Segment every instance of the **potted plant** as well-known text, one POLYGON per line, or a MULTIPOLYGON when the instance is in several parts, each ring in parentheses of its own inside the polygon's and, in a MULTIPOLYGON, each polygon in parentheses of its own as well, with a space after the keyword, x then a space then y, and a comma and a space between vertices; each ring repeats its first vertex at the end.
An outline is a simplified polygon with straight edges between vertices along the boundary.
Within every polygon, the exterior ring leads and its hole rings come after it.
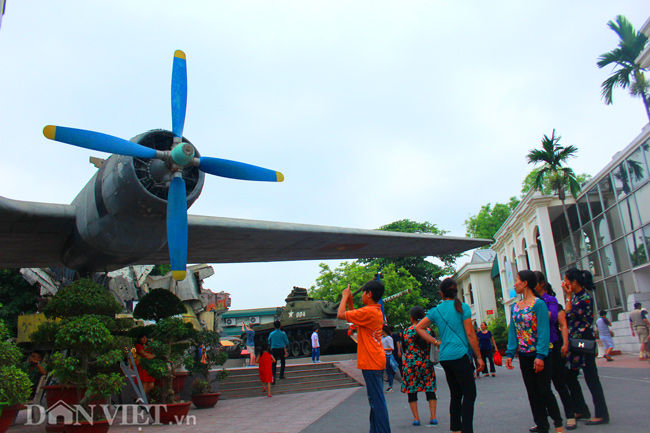
POLYGON ((22 353, 15 343, 7 341, 9 334, 4 322, 0 320, 0 408, 1 412, 0 417, 0 433, 6 432, 13 422, 18 412, 28 400, 31 394, 33 385, 27 374, 19 367, 22 357, 22 353))
MULTIPOLYGON (((123 376, 116 365, 123 359, 126 348, 131 342, 124 337, 115 336, 111 332, 120 329, 120 322, 115 320, 115 314, 123 308, 105 288, 87 279, 83 279, 61 289, 50 301, 44 310, 46 318, 57 321, 46 322, 32 335, 32 339, 41 343, 49 342, 50 347, 68 352, 65 356, 60 352, 54 354, 47 367, 59 384, 44 387, 49 408, 61 400, 71 406, 77 404, 86 413, 78 412, 80 422, 88 413, 91 417, 82 431, 92 431, 91 428, 109 429, 108 422, 102 419, 105 415, 99 405, 103 403, 113 394, 119 393, 123 385, 123 376)), ((64 426, 58 424, 45 428, 49 431, 62 431, 64 426)), ((79 426, 65 426, 65 430, 69 433, 79 426)))
MULTIPOLYGON (((188 311, 182 301, 174 294, 166 289, 159 288, 152 290, 141 298, 134 310, 133 318, 156 322, 157 323, 163 319, 181 315, 188 311)), ((187 371, 179 371, 182 365, 173 365, 174 377, 172 384, 175 394, 179 394, 185 385, 187 377, 187 371)), ((151 333, 155 326, 148 328, 144 331, 151 338, 151 333)), ((154 385, 159 388, 163 385, 158 379, 154 385)), ((141 329, 132 331, 140 331, 141 329)))
POLYGON ((223 380, 228 376, 228 372, 224 369, 220 369, 217 373, 212 371, 215 366, 223 365, 228 360, 228 355, 225 350, 219 343, 219 337, 218 333, 211 331, 202 331, 197 333, 193 339, 193 343, 196 349, 197 359, 195 358, 191 372, 202 377, 194 379, 192 390, 192 402, 198 408, 211 408, 216 405, 221 394, 218 392, 212 392, 212 387, 215 382, 223 380))
POLYGON ((152 402, 157 403, 152 414, 155 421, 165 424, 172 422, 179 422, 187 415, 191 402, 181 402, 177 393, 174 392, 173 384, 177 368, 182 365, 192 369, 193 359, 188 353, 191 339, 196 332, 190 323, 185 323, 181 318, 169 317, 160 320, 155 324, 148 327, 151 338, 147 348, 155 357, 151 359, 140 359, 141 364, 146 371, 158 381, 156 385, 151 392, 152 402))

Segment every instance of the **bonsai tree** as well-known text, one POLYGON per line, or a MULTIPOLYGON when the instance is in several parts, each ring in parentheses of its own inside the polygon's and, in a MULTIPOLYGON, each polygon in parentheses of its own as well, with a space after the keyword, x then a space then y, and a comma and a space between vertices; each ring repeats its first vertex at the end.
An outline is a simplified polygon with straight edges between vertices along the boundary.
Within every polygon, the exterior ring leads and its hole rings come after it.
POLYGON ((123 377, 116 365, 121 361, 130 342, 127 338, 112 335, 111 331, 119 330, 123 326, 115 319, 115 315, 123 308, 104 287, 87 279, 82 279, 59 290, 44 309, 45 316, 52 320, 41 325, 32 336, 32 340, 59 350, 68 350, 67 357, 60 352, 53 355, 48 368, 61 385, 75 386, 78 391, 81 405, 88 411, 91 401, 102 397, 107 398, 112 394, 119 393, 123 384, 123 377))
POLYGON ((157 322, 162 319, 186 313, 186 309, 182 301, 174 294, 168 290, 160 288, 154 289, 142 297, 136 306, 133 312, 134 318, 154 321, 157 322))
POLYGON ((27 374, 19 366, 23 356, 21 350, 17 347, 15 343, 7 341, 9 334, 8 330, 4 322, 0 320, 0 402, 8 406, 26 403, 30 397, 33 385, 27 374))
POLYGON ((192 394, 206 394, 211 393, 213 382, 224 380, 230 374, 224 369, 219 370, 211 379, 211 370, 216 366, 223 365, 228 359, 228 355, 225 350, 219 343, 219 334, 213 331, 200 331, 193 337, 192 342, 196 349, 196 357, 191 372, 202 376, 202 378, 197 378, 193 383, 192 390, 192 394))
POLYGON ((162 385, 152 390, 152 398, 160 403, 177 403, 173 390, 172 382, 177 369, 183 364, 190 370, 193 364, 193 360, 188 351, 190 340, 196 332, 190 323, 186 323, 180 318, 169 317, 160 320, 154 325, 147 327, 147 331, 152 336, 147 348, 155 357, 151 359, 141 359, 141 364, 146 371, 156 379, 160 381, 162 385))

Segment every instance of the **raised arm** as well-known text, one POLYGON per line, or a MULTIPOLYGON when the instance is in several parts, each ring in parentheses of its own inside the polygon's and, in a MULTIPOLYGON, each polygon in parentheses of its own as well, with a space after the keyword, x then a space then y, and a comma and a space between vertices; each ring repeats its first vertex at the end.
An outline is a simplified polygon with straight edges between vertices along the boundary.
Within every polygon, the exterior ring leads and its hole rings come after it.
POLYGON ((430 344, 434 344, 439 347, 441 343, 440 344, 440 340, 438 340, 433 337, 427 332, 427 328, 431 327, 431 321, 426 317, 421 319, 415 327, 417 334, 430 344))

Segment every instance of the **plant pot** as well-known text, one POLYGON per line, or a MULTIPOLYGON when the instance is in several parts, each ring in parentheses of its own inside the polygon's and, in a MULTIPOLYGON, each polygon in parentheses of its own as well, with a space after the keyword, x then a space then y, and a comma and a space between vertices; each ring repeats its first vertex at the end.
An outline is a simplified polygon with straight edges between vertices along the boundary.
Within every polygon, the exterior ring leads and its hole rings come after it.
POLYGON ((84 395, 86 390, 84 389, 79 389, 73 386, 52 385, 42 387, 42 389, 46 391, 46 401, 48 408, 53 407, 57 402, 61 401, 71 406, 77 404, 84 395))
MULTIPOLYGON (((182 391, 185 386, 188 375, 188 372, 178 372, 177 374, 176 372, 172 381, 172 386, 174 394, 178 394, 182 391)), ((154 383, 154 387, 162 387, 162 382, 157 378, 154 383)))
POLYGON ((191 402, 182 402, 180 403, 175 403, 154 405, 152 415, 154 422, 158 422, 164 425, 177 424, 182 424, 190 409, 191 402))
POLYGON ((221 394, 222 393, 210 393, 206 394, 196 394, 191 396, 192 403, 199 409, 210 408, 214 407, 217 403, 221 394))
POLYGON ((65 425, 65 433, 107 433, 110 427, 110 423, 106 420, 98 420, 91 423, 87 422, 81 422, 77 425, 65 425))
POLYGON ((1 408, 0 421, 0 433, 5 433, 13 423, 18 413, 24 407, 21 403, 9 406, 5 406, 1 408))

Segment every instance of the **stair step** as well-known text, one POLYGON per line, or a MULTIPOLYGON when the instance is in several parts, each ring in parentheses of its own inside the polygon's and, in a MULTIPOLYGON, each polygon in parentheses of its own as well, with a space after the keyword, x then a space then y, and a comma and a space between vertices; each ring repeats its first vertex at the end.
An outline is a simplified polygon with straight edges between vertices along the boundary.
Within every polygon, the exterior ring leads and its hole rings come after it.
MULTIPOLYGON (((361 386, 358 382, 340 369, 333 363, 308 363, 302 364, 286 365, 285 372, 287 379, 278 379, 271 390, 272 394, 286 394, 355 387, 361 386)), ((257 368, 246 367, 237 369, 229 369, 230 376, 219 384, 219 390, 222 394, 221 398, 227 399, 263 396, 262 385, 259 379, 259 372, 257 368)))

